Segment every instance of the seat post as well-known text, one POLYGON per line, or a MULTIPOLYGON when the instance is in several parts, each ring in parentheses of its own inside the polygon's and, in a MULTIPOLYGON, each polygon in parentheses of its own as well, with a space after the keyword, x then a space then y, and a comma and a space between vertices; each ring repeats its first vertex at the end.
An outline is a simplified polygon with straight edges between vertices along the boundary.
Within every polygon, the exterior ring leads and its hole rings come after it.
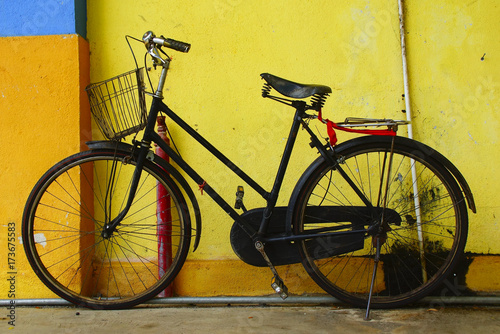
POLYGON ((264 211, 262 220, 259 229, 258 234, 263 235, 266 233, 272 213, 277 201, 280 190, 291 155, 296 139, 307 105, 304 101, 293 101, 292 104, 296 110, 293 121, 287 141, 272 189, 269 197, 267 201, 267 205, 264 211))

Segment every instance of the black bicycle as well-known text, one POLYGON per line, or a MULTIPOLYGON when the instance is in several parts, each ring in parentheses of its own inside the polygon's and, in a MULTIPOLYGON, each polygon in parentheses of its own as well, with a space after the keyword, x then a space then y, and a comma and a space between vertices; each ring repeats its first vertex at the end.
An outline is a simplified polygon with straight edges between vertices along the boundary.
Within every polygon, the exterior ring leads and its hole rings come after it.
POLYGON ((261 74, 265 81, 262 96, 293 107, 295 111, 290 131, 272 189, 268 192, 239 168, 162 102, 164 84, 171 59, 162 48, 188 52, 190 45, 147 32, 142 39, 155 66, 162 70, 155 93, 145 93, 143 68, 89 86, 87 90, 93 115, 102 132, 110 140, 88 142, 90 150, 73 155, 56 164, 41 177, 28 198, 23 217, 23 243, 28 259, 36 274, 54 293, 75 304, 91 308, 108 309, 127 308, 155 297, 173 281, 183 265, 193 240, 196 250, 201 236, 201 215, 194 192, 178 170, 151 150, 153 142, 235 221, 230 237, 234 251, 244 261, 252 265, 269 267, 273 275, 272 288, 285 299, 289 292, 275 268, 281 265, 301 262, 314 281, 329 294, 353 305, 383 308, 398 307, 422 298, 439 285, 451 271, 464 250, 468 227, 468 206, 475 213, 473 196, 464 178, 453 164, 437 151, 421 143, 396 135, 397 128, 407 122, 383 119, 350 119, 337 123, 324 119, 320 111, 331 90, 328 86, 298 84, 270 74, 261 74), (243 187, 238 187, 234 208, 216 192, 208 182, 183 160, 175 145, 167 145, 154 128, 160 112, 178 125, 266 200, 266 207, 247 210, 243 202, 243 187), (319 151, 319 156, 305 171, 297 183, 286 208, 275 206, 298 131, 301 126, 310 136, 310 147, 319 151), (336 145, 335 130, 351 131, 367 135, 336 145), (316 118, 326 124, 329 138, 318 138, 308 125, 316 118), (143 130, 142 139, 126 143, 120 140, 143 130), (146 112, 145 94, 152 95, 152 104, 146 112))

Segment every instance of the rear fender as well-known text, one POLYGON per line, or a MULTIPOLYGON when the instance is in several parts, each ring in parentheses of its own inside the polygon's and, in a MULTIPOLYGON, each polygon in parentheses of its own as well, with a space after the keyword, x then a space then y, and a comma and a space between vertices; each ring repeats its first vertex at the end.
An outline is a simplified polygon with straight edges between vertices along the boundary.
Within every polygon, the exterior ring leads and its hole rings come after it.
POLYGON ((410 148, 414 145, 418 148, 413 153, 421 156, 425 158, 426 156, 431 157, 436 160, 451 173, 461 188, 470 210, 474 213, 476 213, 476 206, 472 192, 466 180, 458 169, 453 163, 440 153, 434 149, 420 142, 404 137, 396 136, 398 137, 378 136, 364 136, 347 141, 337 146, 335 150, 341 153, 343 149, 356 145, 362 146, 375 141, 386 142, 384 143, 391 142, 393 137, 401 145, 406 145, 410 148))
MULTIPOLYGON (((393 138, 403 145, 407 145, 410 147, 417 146, 417 150, 412 153, 424 156, 429 156, 436 160, 451 173, 461 188, 470 210, 476 214, 476 206, 472 192, 468 184, 463 176, 457 168, 444 156, 432 148, 422 143, 404 137, 372 136, 364 136, 344 142, 335 147, 335 151, 341 155, 343 150, 356 146, 362 147, 375 141, 386 142, 391 142, 393 138)), ((292 217, 296 205, 298 205, 297 200, 298 196, 305 184, 311 174, 317 168, 325 161, 325 157, 320 156, 307 168, 298 181, 293 191, 289 201, 286 222, 286 232, 292 234, 292 217)), ((333 154, 329 150, 328 153, 333 154)))

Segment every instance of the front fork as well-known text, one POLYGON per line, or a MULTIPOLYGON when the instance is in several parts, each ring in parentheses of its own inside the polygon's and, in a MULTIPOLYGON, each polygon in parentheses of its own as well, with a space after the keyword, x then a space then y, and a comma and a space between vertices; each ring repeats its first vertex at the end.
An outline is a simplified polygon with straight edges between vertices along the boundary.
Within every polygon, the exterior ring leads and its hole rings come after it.
POLYGON ((101 236, 106 239, 109 239, 117 227, 127 214, 133 202, 139 183, 141 177, 142 171, 150 146, 147 142, 141 142, 139 152, 137 155, 137 160, 136 165, 129 190, 128 200, 124 208, 115 218, 111 219, 111 210, 114 186, 114 175, 115 175, 117 166, 120 161, 114 160, 111 172, 110 173, 111 177, 106 186, 107 187, 105 203, 105 209, 107 213, 106 215, 105 222, 101 236))
MULTIPOLYGON (((109 213, 106 217, 105 223, 101 234, 103 238, 108 239, 116 229, 116 228, 127 214, 131 206, 137 190, 143 167, 149 151, 152 139, 152 135, 156 123, 156 119, 160 110, 159 105, 161 102, 161 96, 154 95, 150 110, 144 131, 143 140, 139 144, 139 151, 137 155, 136 166, 132 180, 127 202, 125 207, 112 221, 109 213)), ((110 180, 107 190, 106 198, 108 203, 106 203, 106 210, 111 208, 113 185, 113 180, 110 180)), ((113 176, 117 165, 116 160, 112 167, 112 174, 113 176)), ((166 74, 166 69, 164 68, 162 72, 166 74)))

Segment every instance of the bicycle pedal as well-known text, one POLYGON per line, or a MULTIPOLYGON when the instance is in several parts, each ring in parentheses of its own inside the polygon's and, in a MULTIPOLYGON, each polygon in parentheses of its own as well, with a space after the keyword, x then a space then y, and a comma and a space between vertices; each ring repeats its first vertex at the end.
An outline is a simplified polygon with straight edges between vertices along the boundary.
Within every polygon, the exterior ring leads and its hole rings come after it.
POLYGON ((243 203, 244 191, 244 190, 243 186, 238 186, 237 188, 235 205, 234 206, 235 209, 243 209, 244 213, 245 212, 247 211, 243 203))
POLYGON ((281 279, 279 277, 275 277, 275 279, 271 286, 275 291, 277 293, 278 293, 283 300, 287 298, 288 296, 288 289, 281 279))

